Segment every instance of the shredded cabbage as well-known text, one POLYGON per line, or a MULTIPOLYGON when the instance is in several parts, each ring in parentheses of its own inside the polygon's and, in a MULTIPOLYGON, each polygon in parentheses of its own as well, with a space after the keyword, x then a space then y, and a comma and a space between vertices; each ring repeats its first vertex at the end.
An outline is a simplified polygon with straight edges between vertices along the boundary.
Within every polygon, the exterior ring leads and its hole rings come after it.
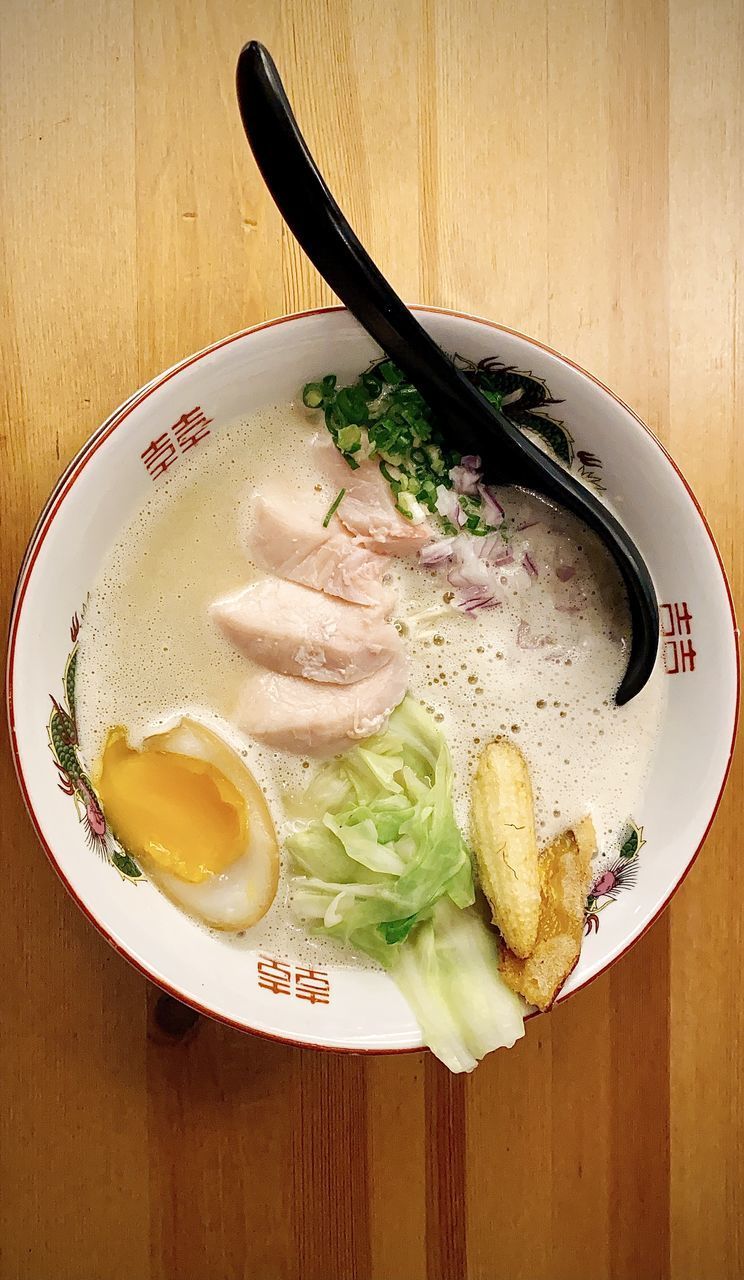
POLYGON ((409 695, 392 714, 387 730, 322 767, 303 794, 289 798, 288 813, 300 824, 287 843, 294 865, 293 908, 310 931, 339 939, 372 956, 388 970, 408 1000, 421 1025, 424 1040, 452 1071, 472 1070, 480 1057, 494 1048, 512 1044, 523 1032, 523 1003, 507 989, 499 974, 496 940, 476 909, 470 854, 457 825, 452 804, 452 766, 447 746, 432 717, 409 695))
POLYGON ((413 931, 406 945, 399 948, 391 973, 419 1021, 429 1047, 453 1072, 472 1071, 483 1056, 499 1047, 511 1047, 524 1033, 524 1003, 504 984, 499 971, 497 946, 492 932, 475 907, 460 911, 444 897, 436 904, 429 919, 413 931))

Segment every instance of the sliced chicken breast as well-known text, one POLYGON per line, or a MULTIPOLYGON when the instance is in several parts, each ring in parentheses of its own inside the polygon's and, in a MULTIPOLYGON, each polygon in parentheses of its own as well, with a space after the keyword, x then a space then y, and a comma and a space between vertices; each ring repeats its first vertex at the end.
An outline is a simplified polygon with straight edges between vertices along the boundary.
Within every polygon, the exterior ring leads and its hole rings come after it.
POLYGON ((349 685, 332 685, 266 672, 253 675, 245 682, 239 700, 236 717, 239 728, 247 734, 273 747, 302 755, 331 756, 345 751, 356 742, 383 729, 388 717, 404 696, 408 681, 408 662, 401 652, 368 678, 349 685))
POLYGON ((300 505, 295 496, 274 488, 256 495, 252 503, 246 542, 248 552, 257 567, 308 587, 351 602, 390 609, 394 602, 394 593, 380 581, 386 569, 385 560, 373 551, 357 544, 336 516, 324 529, 323 519, 327 506, 326 500, 315 494, 306 496, 300 505))
POLYGON ((272 577, 254 583, 237 594, 214 603, 210 610, 211 616, 226 636, 244 655, 275 672, 322 683, 347 684, 369 677, 402 651, 402 642, 394 626, 385 620, 381 612, 339 600, 299 584, 272 577))
POLYGON ((320 437, 316 444, 319 462, 334 487, 345 488, 346 492, 337 513, 342 524, 353 534, 360 545, 384 555, 405 555, 416 551, 431 538, 431 528, 428 521, 416 524, 404 517, 397 508, 389 485, 381 473, 377 462, 365 461, 353 470, 330 439, 320 437))

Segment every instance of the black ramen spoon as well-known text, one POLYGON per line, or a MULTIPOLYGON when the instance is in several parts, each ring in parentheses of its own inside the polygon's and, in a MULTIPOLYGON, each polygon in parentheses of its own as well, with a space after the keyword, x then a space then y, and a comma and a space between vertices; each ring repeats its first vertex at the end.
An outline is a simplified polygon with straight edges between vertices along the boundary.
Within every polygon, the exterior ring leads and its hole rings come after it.
POLYGON ((658 605, 650 573, 637 547, 615 517, 586 488, 526 436, 470 382, 428 334, 381 274, 359 241, 325 183, 300 132, 273 59, 260 42, 252 41, 243 47, 237 64, 237 94, 244 129, 261 174, 282 216, 311 261, 344 304, 431 406, 435 407, 453 446, 464 454, 479 454, 490 482, 520 485, 541 493, 581 518, 602 539, 618 566, 629 599, 632 639, 627 667, 615 700, 624 705, 644 687, 654 667, 659 641, 658 605))

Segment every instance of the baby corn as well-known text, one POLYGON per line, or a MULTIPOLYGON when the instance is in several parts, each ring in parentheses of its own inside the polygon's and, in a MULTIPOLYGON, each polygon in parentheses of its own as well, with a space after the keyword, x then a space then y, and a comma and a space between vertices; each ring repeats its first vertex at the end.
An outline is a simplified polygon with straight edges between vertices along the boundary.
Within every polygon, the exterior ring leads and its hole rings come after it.
POLYGON ((498 927, 508 948, 518 957, 527 957, 535 947, 540 913, 540 886, 532 791, 528 767, 520 750, 513 742, 500 738, 487 746, 481 754, 473 784, 472 797, 472 841, 477 860, 482 887, 491 907, 493 921, 498 927))

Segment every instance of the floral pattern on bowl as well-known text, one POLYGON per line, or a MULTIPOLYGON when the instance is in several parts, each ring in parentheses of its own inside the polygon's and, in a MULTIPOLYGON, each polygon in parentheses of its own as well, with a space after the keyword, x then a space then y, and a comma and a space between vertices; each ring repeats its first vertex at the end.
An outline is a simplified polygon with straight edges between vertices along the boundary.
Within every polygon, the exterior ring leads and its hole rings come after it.
POLYGON ((587 900, 585 927, 585 935, 599 931, 599 913, 616 900, 619 893, 624 890, 631 889, 636 885, 638 874, 638 859, 641 848, 646 844, 643 834, 643 828, 630 821, 625 831, 617 855, 606 860, 600 860, 587 900))
POLYGON ((67 659, 63 677, 63 704, 50 694, 52 707, 47 728, 50 749, 58 775, 58 785, 61 791, 73 799, 89 847, 111 862, 124 880, 136 881, 143 875, 136 862, 115 838, 107 822, 93 784, 79 753, 75 692, 78 650, 78 638, 84 610, 72 617, 70 632, 73 647, 67 659))
POLYGON ((520 370, 503 362, 498 355, 486 357, 476 363, 456 353, 453 358, 455 363, 486 397, 498 396, 501 408, 520 428, 538 440, 566 469, 575 471, 579 478, 599 492, 604 492, 606 487, 602 478, 602 460, 590 451, 576 450, 574 438, 563 420, 546 411, 549 407, 563 402, 553 396, 546 382, 531 371, 520 370))

